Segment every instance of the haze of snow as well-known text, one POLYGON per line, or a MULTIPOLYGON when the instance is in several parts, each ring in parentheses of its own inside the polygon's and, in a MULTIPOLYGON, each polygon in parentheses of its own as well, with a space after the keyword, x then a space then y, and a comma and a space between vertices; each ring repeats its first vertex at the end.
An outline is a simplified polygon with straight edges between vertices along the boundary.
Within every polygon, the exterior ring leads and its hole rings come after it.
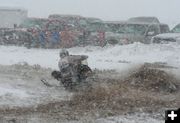
MULTIPOLYGON (((88 61, 89 65, 92 69, 109 70, 117 70, 123 74, 127 70, 131 68, 142 64, 146 62, 152 63, 155 62, 164 62, 172 66, 179 68, 180 66, 180 45, 174 44, 151 44, 149 45, 138 43, 128 45, 120 46, 107 46, 103 48, 99 47, 91 47, 93 46, 85 47, 76 47, 68 49, 70 52, 70 54, 83 55, 88 55, 89 57, 88 61)), ((0 96, 1 100, 0 105, 4 105, 5 103, 9 104, 18 105, 23 105, 30 102, 33 104, 37 101, 39 97, 43 97, 43 94, 47 96, 50 90, 41 85, 40 79, 33 82, 22 80, 19 77, 12 81, 11 78, 1 75, 0 82, 0 96), (19 85, 24 85, 26 86, 17 86, 19 85), (40 91, 42 93, 36 93, 40 91), (13 99, 16 102, 12 102, 13 99), (27 85, 28 83, 31 85, 27 85)), ((31 65, 39 64, 41 66, 47 68, 58 69, 58 65, 59 55, 60 49, 28 49, 23 47, 7 46, 0 46, 0 65, 9 65, 21 63, 26 62, 31 65)), ((60 91, 54 91, 52 95, 58 95, 60 91)), ((66 92, 62 91, 64 94, 66 97, 66 92)), ((63 97, 57 97, 60 99, 63 97)), ((51 98, 51 96, 48 97, 51 98)))

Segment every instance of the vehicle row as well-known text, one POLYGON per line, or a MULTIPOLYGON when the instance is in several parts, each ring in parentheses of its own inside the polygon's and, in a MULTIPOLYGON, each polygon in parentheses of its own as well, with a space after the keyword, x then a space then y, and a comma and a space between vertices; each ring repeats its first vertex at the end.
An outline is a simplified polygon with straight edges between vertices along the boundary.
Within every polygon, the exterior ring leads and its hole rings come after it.
POLYGON ((93 45, 100 46, 104 46, 107 44, 122 44, 120 45, 129 44, 135 42, 139 42, 147 44, 151 43, 155 43, 172 42, 179 41, 180 33, 180 24, 171 30, 167 24, 160 23, 160 21, 155 17, 139 17, 131 18, 125 21, 104 21, 97 18, 89 18, 80 16, 70 15, 51 15, 47 18, 29 18, 27 19, 17 27, 13 28, 0 28, 0 44, 7 45, 12 45, 25 46, 31 48, 31 47, 54 48, 80 46, 93 45))

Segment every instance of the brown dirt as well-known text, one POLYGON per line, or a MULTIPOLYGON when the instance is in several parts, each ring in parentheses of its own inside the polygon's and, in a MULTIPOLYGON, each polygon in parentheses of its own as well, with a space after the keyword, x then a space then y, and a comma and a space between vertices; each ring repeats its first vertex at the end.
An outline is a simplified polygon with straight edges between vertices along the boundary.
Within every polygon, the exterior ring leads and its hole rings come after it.
MULTIPOLYGON (((145 91, 159 92, 163 92, 170 93, 178 91, 179 87, 179 85, 180 81, 176 79, 173 75, 171 75, 168 73, 162 70, 154 68, 152 68, 153 64, 150 68, 150 64, 145 64, 139 69, 130 75, 125 81, 125 83, 129 83, 132 86, 136 87, 145 91)), ((155 65, 156 67, 158 66, 156 65, 155 65)))

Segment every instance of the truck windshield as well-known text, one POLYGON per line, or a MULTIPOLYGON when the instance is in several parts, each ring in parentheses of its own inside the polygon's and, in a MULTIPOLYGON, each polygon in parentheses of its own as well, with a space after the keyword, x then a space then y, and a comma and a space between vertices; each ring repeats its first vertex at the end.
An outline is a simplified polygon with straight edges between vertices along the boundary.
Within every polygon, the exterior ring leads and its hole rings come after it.
POLYGON ((106 29, 106 27, 104 23, 100 22, 96 22, 92 23, 89 23, 87 26, 87 30, 91 31, 92 32, 101 31, 105 31, 106 29))
POLYGON ((142 34, 140 35, 145 34, 147 27, 146 25, 134 24, 111 24, 113 25, 108 25, 110 31, 115 32, 113 33, 118 33, 133 34, 142 34))
POLYGON ((172 31, 174 33, 180 33, 180 24, 179 24, 173 28, 172 31))
POLYGON ((48 20, 42 19, 25 19, 27 20, 23 21, 21 25, 20 26, 20 27, 27 28, 37 27, 42 28, 47 21, 48 20))

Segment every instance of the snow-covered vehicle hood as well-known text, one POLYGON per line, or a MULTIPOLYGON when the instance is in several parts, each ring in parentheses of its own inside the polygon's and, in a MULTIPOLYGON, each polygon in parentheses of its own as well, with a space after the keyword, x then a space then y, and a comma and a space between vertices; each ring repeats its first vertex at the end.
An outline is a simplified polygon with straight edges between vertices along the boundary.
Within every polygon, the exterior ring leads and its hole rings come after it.
POLYGON ((152 39, 152 43, 158 43, 167 42, 165 43, 170 42, 180 42, 180 33, 163 33, 165 34, 160 34, 153 37, 152 39))
POLYGON ((165 34, 160 34, 154 37, 163 38, 174 38, 175 39, 180 38, 180 33, 163 33, 165 34))

